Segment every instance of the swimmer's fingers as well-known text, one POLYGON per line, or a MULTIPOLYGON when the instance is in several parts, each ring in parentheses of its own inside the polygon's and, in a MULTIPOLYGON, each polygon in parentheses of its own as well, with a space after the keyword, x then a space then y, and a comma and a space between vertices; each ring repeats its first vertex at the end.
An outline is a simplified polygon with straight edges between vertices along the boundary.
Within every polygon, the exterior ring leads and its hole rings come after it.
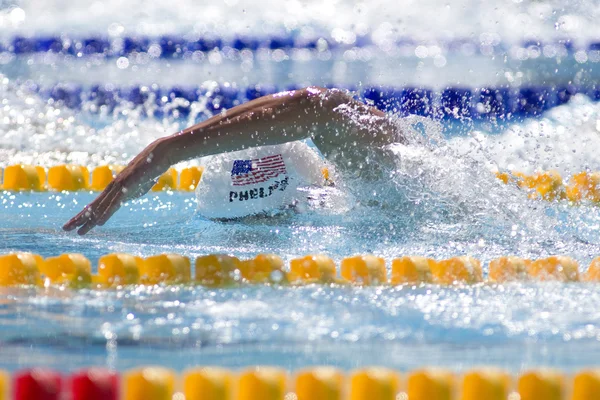
POLYGON ((79 235, 83 235, 87 233, 96 226, 95 222, 94 221, 90 219, 81 226, 77 231, 77 232, 79 235))
POLYGON ((122 196, 113 196, 108 206, 105 209, 103 214, 97 219, 96 224, 100 226, 104 225, 112 216, 122 205, 122 196))
POLYGON ((99 198, 93 202, 88 205, 78 214, 66 223, 63 227, 64 230, 69 231, 73 230, 79 227, 87 226, 89 228, 87 230, 81 229, 77 230, 79 234, 84 234, 81 232, 85 231, 84 233, 88 231, 95 226, 96 215, 98 206, 97 205, 98 200, 102 200, 99 198))
POLYGON ((93 209, 90 216, 82 225, 77 232, 80 235, 84 235, 96 226, 104 225, 109 218, 120 208, 123 195, 122 189, 120 185, 113 184, 100 196, 90 205, 93 209))
POLYGON ((149 189, 153 183, 151 180, 142 184, 138 183, 141 178, 126 173, 126 169, 112 181, 98 197, 87 206, 78 214, 65 224, 62 228, 68 231, 78 228, 77 234, 84 235, 96 226, 104 225, 121 206, 123 202, 131 198, 139 197, 143 193, 149 189))
POLYGON ((70 220, 63 226, 63 230, 70 231, 80 227, 81 227, 77 232, 82 235, 86 233, 98 224, 96 222, 101 216, 105 214, 105 210, 111 201, 110 199, 118 195, 120 191, 119 189, 115 190, 114 180, 93 202, 86 206, 83 210, 70 220))
POLYGON ((85 224, 91 220, 94 216, 94 211, 102 200, 105 195, 107 191, 105 190, 91 203, 84 207, 84 209, 62 226, 65 231, 70 231, 76 229, 76 228, 85 224))
POLYGON ((74 217, 69 220, 68 222, 63 225, 63 230, 67 231, 71 231, 78 227, 84 223, 89 219, 91 215, 90 206, 86 206, 83 210, 74 217))
POLYGON ((96 209, 95 211, 91 211, 88 215, 87 219, 83 219, 78 226, 82 226, 80 227, 77 232, 79 235, 83 235, 87 233, 96 226, 98 225, 98 220, 103 216, 105 212, 102 207, 102 202, 96 209))

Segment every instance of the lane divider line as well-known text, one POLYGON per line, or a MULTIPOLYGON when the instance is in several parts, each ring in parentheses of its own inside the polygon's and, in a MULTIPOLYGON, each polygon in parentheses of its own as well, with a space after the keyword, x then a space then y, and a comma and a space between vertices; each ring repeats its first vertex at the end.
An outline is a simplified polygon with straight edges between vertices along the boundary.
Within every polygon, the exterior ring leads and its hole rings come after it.
MULTIPOLYGON (((402 116, 412 114, 441 119, 456 120, 508 120, 538 116, 551 108, 567 103, 575 94, 583 94, 594 100, 600 100, 600 85, 595 84, 583 85, 568 84, 513 87, 448 87, 438 91, 426 87, 353 86, 325 85, 353 91, 358 97, 382 110, 402 116)), ((64 82, 51 86, 40 87, 33 83, 27 83, 27 89, 38 94, 52 103, 91 112, 112 112, 119 106, 142 107, 145 112, 155 118, 167 116, 175 118, 187 118, 192 111, 191 104, 198 101, 201 112, 210 115, 260 97, 282 91, 300 89, 298 85, 279 86, 269 85, 254 85, 243 87, 228 83, 218 85, 214 82, 196 87, 190 86, 159 87, 159 85, 118 87, 110 84, 88 86, 64 82)))
MULTIPOLYGON (((120 165, 102 165, 91 169, 85 166, 77 165, 58 165, 49 167, 15 164, 0 170, 0 190, 15 192, 32 191, 55 191, 59 192, 84 191, 102 191, 116 176, 125 167, 120 165)), ((515 185, 526 192, 529 198, 548 201, 567 201, 572 205, 581 203, 600 204, 600 172, 593 172, 583 171, 570 177, 566 184, 559 172, 551 170, 527 174, 520 172, 496 172, 496 176, 501 183, 515 185)), ((204 168, 193 166, 178 170, 171 168, 159 177, 151 190, 155 192, 166 191, 178 191, 193 192, 201 181, 204 168)), ((330 184, 329 171, 325 166, 321 171, 324 179, 324 184, 330 184)))
POLYGON ((137 285, 199 285, 212 288, 238 287, 245 285, 305 285, 310 284, 372 286, 387 286, 428 284, 444 286, 452 285, 499 284, 510 282, 600 282, 600 257, 594 258, 585 272, 581 272, 578 262, 571 257, 559 255, 533 260, 511 256, 498 258, 490 261, 488 278, 484 278, 482 263, 471 256, 458 256, 440 260, 416 256, 404 256, 391 260, 390 271, 385 259, 371 255, 359 255, 343 258, 338 267, 332 259, 324 255, 310 255, 292 259, 287 266, 281 257, 273 254, 260 254, 251 259, 243 260, 230 255, 214 254, 192 258, 177 254, 158 254, 144 258, 131 254, 117 253, 107 254, 99 258, 95 274, 89 260, 80 253, 67 253, 45 259, 39 255, 30 253, 8 253, 0 256, 0 286, 66 287, 73 289, 95 289, 99 290, 137 285))
POLYGON ((393 369, 382 367, 361 368, 346 372, 331 366, 310 367, 292 372, 273 366, 253 366, 237 371, 219 367, 207 366, 190 368, 179 374, 171 369, 159 366, 143 366, 120 373, 102 368, 89 368, 65 374, 46 368, 33 368, 17 371, 11 376, 0 371, 0 398, 19 400, 57 400, 67 398, 74 400, 173 400, 281 400, 293 398, 299 400, 394 400, 398 399, 419 400, 505 400, 509 399, 534 400, 591 400, 600 398, 600 369, 583 370, 571 375, 555 369, 540 368, 529 370, 514 376, 503 370, 491 367, 479 367, 460 374, 447 369, 427 367, 402 373, 393 369))
POLYGON ((310 36, 288 35, 253 37, 249 36, 221 37, 200 37, 191 39, 177 35, 108 37, 104 36, 74 37, 53 35, 33 37, 15 36, 0 41, 0 52, 18 55, 28 55, 38 53, 50 53, 80 57, 126 57, 138 54, 147 54, 151 58, 174 59, 190 58, 192 54, 199 52, 204 53, 215 51, 226 53, 233 51, 242 52, 307 50, 316 52, 357 50, 366 48, 383 52, 418 57, 436 56, 442 54, 455 54, 491 56, 502 54, 521 60, 543 58, 563 58, 567 56, 575 56, 578 61, 587 60, 600 61, 600 42, 592 41, 581 45, 568 38, 544 41, 538 40, 528 40, 517 43, 506 43, 497 38, 487 38, 483 40, 474 40, 470 38, 461 38, 450 40, 434 40, 426 41, 403 38, 391 41, 387 38, 384 43, 374 40, 368 35, 351 35, 343 39, 316 35, 310 36))

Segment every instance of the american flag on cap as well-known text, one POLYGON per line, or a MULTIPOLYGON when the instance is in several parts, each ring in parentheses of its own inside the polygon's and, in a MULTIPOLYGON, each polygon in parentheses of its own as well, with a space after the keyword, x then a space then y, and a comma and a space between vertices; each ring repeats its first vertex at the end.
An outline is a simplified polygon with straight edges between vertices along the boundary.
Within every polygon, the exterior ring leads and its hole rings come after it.
POLYGON ((285 174, 287 173, 284 161, 281 154, 256 159, 246 160, 234 160, 231 173, 232 183, 235 186, 241 186, 254 184, 264 182, 281 174, 285 174))

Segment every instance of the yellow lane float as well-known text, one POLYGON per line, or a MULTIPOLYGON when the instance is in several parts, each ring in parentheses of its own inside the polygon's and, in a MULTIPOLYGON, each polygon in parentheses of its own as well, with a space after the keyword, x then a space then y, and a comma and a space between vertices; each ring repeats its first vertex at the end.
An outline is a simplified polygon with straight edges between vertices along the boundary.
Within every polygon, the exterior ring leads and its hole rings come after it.
POLYGON ((174 190, 177 186, 177 172, 174 168, 170 168, 164 173, 160 176, 155 184, 151 190, 155 192, 167 190, 174 190))
POLYGON ((461 400, 507 400, 511 389, 512 379, 509 374, 501 370, 489 368, 485 368, 472 371, 464 375, 463 379, 461 400))
POLYGON ((323 400, 342 400, 344 397, 344 388, 345 378, 342 371, 333 367, 324 366, 320 367, 309 368, 298 372, 295 381, 295 393, 298 400, 312 400, 316 399, 323 400))
POLYGON ((109 165, 105 165, 96 167, 92 171, 90 189, 94 191, 101 191, 105 189, 116 176, 117 174, 121 172, 124 167, 123 166, 109 165))
POLYGON ((0 400, 8 400, 9 396, 9 389, 10 381, 9 374, 4 371, 0 370, 0 400))
POLYGON ((547 400, 560 400, 564 399, 565 389, 564 376, 560 373, 553 370, 534 370, 521 375, 518 381, 518 392, 520 396, 520 400, 538 400, 542 399, 547 400))
POLYGON ((556 171, 543 171, 535 174, 531 176, 527 176, 524 180, 524 185, 528 190, 530 198, 547 200, 548 201, 561 200, 566 198, 565 189, 560 174, 556 171))
POLYGON ((265 400, 283 400, 286 394, 287 380, 287 373, 282 369, 274 367, 265 367, 259 366, 242 372, 238 381, 238 390, 237 400, 254 400, 258 399, 265 400))
POLYGON ((587 370, 579 372, 575 377, 573 383, 573 391, 571 399, 574 400, 592 400, 600 398, 600 370, 596 369, 594 370, 587 370))
POLYGON ((405 256, 393 260, 392 262, 391 283, 394 285, 403 284, 407 284, 432 283, 432 274, 431 265, 435 261, 424 257, 414 256, 405 256))
POLYGON ((233 397, 234 383, 234 374, 230 371, 226 369, 215 367, 201 367, 190 369, 184 372, 183 385, 183 392, 185 396, 185 400, 229 400, 233 397))
POLYGON ((314 283, 332 283, 338 281, 335 262, 329 257, 322 255, 308 255, 304 257, 292 259, 290 262, 290 271, 288 275, 289 282, 314 283))
POLYGON ((79 165, 59 165, 50 168, 48 172, 48 187, 50 190, 61 191, 75 191, 87 189, 89 188, 89 172, 87 168, 79 165))
POLYGON ((85 288, 90 286, 92 282, 91 269, 91 263, 86 257, 81 254, 74 253, 72 254, 62 254, 59 256, 46 258, 43 264, 41 264, 40 272, 53 284, 65 284, 73 288, 85 288))
POLYGON ((204 168, 202 167, 190 167, 184 169, 180 172, 179 179, 179 184, 178 189, 184 191, 194 191, 199 183, 201 179, 204 168))
POLYGON ((36 254, 28 253, 10 253, 12 254, 0 255, 0 286, 38 285, 41 284, 40 269, 43 268, 44 261, 42 257, 36 254))
POLYGON ((439 369, 423 369, 411 373, 408 378, 407 391, 409 400, 451 400, 455 398, 456 385, 455 380, 455 376, 450 371, 439 369))
POLYGON ((145 367, 140 369, 130 371, 124 375, 123 381, 124 387, 124 400, 172 400, 174 391, 176 377, 174 371, 161 367, 145 367))
MULTIPOLYGON (((89 190, 100 191, 104 189, 124 167, 116 165, 101 165, 92 169, 91 178, 87 167, 78 165, 64 165, 52 166, 46 175, 46 168, 41 166, 21 165, 9 165, 4 169, 2 189, 13 191, 39 191, 47 188, 57 191, 89 190)), ((600 172, 580 172, 570 177, 566 186, 561 176, 557 171, 551 170, 528 174, 521 172, 507 172, 499 171, 494 174, 500 181, 506 184, 514 184, 527 192, 529 198, 553 201, 568 200, 572 203, 578 203, 584 201, 599 204, 600 200, 600 172)), ((152 191, 175 190, 190 192, 195 190, 201 180, 204 171, 203 167, 191 166, 183 169, 179 172, 172 167, 158 178, 156 184, 152 187, 152 191)), ((333 184, 328 168, 323 168, 321 172, 327 186, 333 184)))
POLYGON ((595 203, 600 203, 600 173, 596 172, 592 173, 586 172, 582 172, 572 176, 570 180, 569 184, 566 188, 566 197, 572 202, 589 201, 595 203))
POLYGON ((46 175, 46 171, 43 167, 27 165, 22 165, 12 165, 7 167, 4 171, 2 189, 13 191, 40 191, 45 190, 46 175))
POLYGON ((240 262, 238 258, 226 255, 220 255, 209 255, 196 258, 195 265, 195 282, 202 285, 212 287, 217 287, 226 286, 239 283, 241 279, 240 262))
MULTIPOLYGON (((310 283, 372 285, 409 285, 422 284, 453 285, 474 284, 484 282, 481 261, 469 256, 460 256, 438 261, 418 256, 406 256, 392 260, 389 279, 384 258, 368 255, 362 255, 345 258, 340 263, 341 276, 337 275, 336 263, 329 257, 321 255, 309 255, 302 258, 292 259, 288 266, 280 256, 272 254, 260 254, 251 259, 242 261, 230 255, 215 254, 198 257, 194 260, 180 254, 161 254, 143 258, 134 255, 118 253, 103 255, 98 261, 97 273, 93 275, 90 261, 82 254, 64 254, 44 260, 38 256, 27 253, 13 253, 0 256, 0 286, 31 285, 39 283, 38 277, 42 276, 50 284, 67 285, 73 288, 106 288, 126 285, 185 284, 191 283, 212 287, 238 286, 242 284, 306 284, 310 283)), ((598 282, 600 278, 600 257, 593 260, 585 273, 580 273, 577 261, 567 256, 555 256, 534 260, 510 256, 497 258, 489 262, 487 283, 502 283, 516 281, 598 282)))
POLYGON ((350 400, 361 400, 365 399, 376 400, 396 400, 400 387, 400 375, 395 371, 387 368, 377 367, 371 367, 358 370, 353 372, 350 379, 350 400))
POLYGON ((565 282, 579 281, 578 262, 571 258, 564 256, 553 256, 550 257, 529 262, 527 266, 529 276, 534 279, 544 281, 553 281, 555 280, 565 282))
POLYGON ((591 282, 600 282, 600 257, 595 257, 592 261, 587 271, 584 275, 582 280, 584 281, 591 282))
POLYGON ((284 262, 279 256, 272 254, 259 254, 253 259, 240 261, 239 267, 242 278, 251 283, 284 283, 287 281, 284 269, 284 262))
POLYGON ((141 262, 139 267, 140 275, 140 283, 153 285, 161 283, 172 284, 188 283, 191 278, 191 264, 189 258, 178 254, 161 254, 148 257, 141 262))
POLYGON ((388 283, 387 272, 385 265, 385 259, 371 255, 364 255, 345 258, 341 261, 341 276, 350 282, 361 285, 380 285, 388 283))
POLYGON ((140 279, 140 270, 144 270, 144 260, 140 257, 122 253, 115 253, 102 256, 98 262, 98 274, 94 281, 104 286, 111 286, 130 285, 139 283, 140 279))
POLYGON ((570 177, 567 185, 564 185, 563 180, 558 172, 552 170, 529 174, 518 172, 497 172, 495 176, 505 184, 514 184, 527 191, 530 198, 535 199, 541 199, 550 201, 567 199, 573 203, 578 203, 582 201, 587 201, 595 203, 600 203, 600 173, 594 172, 585 172, 578 173, 570 177))
POLYGON ((460 256, 430 263, 432 274, 432 279, 434 283, 446 285, 456 283, 463 283, 470 284, 482 282, 483 278, 483 274, 480 261, 472 257, 466 256, 460 256))
POLYGON ((529 279, 527 265, 531 262, 518 257, 510 256, 508 257, 501 257, 490 261, 488 279, 491 282, 496 282, 500 283, 510 281, 517 281, 529 279))

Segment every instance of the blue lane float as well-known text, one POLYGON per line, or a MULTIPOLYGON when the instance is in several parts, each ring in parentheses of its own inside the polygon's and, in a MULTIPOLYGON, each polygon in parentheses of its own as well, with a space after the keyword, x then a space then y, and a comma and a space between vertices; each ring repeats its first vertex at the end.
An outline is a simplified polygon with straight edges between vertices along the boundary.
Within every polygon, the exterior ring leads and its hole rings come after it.
MULTIPOLYGON (((349 44, 324 36, 307 37, 291 34, 268 37, 237 36, 227 39, 215 37, 202 37, 189 39, 184 36, 170 35, 156 37, 142 36, 132 36, 112 38, 98 36, 94 37, 74 38, 63 36, 54 36, 32 37, 16 36, 0 43, 0 51, 20 55, 49 52, 68 55, 114 57, 126 57, 133 54, 150 52, 154 57, 168 59, 179 58, 186 54, 198 51, 205 52, 228 48, 240 51, 246 50, 255 51, 260 49, 275 50, 305 49, 312 50, 330 50, 368 47, 377 45, 369 35, 359 35, 349 44)), ((508 53, 515 45, 506 43, 489 44, 474 40, 466 39, 423 43, 409 38, 402 38, 395 41, 396 48, 400 48, 435 45, 448 53, 457 53, 469 48, 489 55, 489 49, 495 49, 495 53, 508 53)), ((521 48, 526 49, 551 47, 555 50, 562 48, 562 52, 552 51, 548 52, 549 56, 572 54, 578 51, 583 51, 588 53, 600 51, 600 42, 591 42, 584 46, 576 47, 569 38, 548 42, 529 40, 516 45, 521 48)))
MULTIPOLYGON (((507 120, 539 116, 550 108, 567 103, 575 94, 582 93, 594 100, 600 100, 600 85, 583 86, 568 85, 564 86, 530 86, 517 88, 495 87, 476 88, 460 87, 450 87, 436 92, 432 89, 411 87, 398 88, 390 87, 364 87, 360 89, 350 88, 357 97, 382 110, 404 116, 411 114, 441 119, 460 120, 472 119, 479 120, 493 119, 507 120)), ((204 105, 203 111, 213 114, 253 99, 283 90, 295 90, 297 86, 278 87, 269 85, 254 85, 246 87, 223 85, 208 89, 204 87, 180 86, 165 88, 154 85, 148 86, 115 87, 111 85, 96 85, 85 87, 73 84, 61 83, 51 87, 41 88, 31 85, 31 90, 37 91, 42 97, 74 109, 84 108, 90 110, 103 108, 110 111, 123 102, 129 102, 135 106, 151 106, 154 116, 172 115, 176 112, 178 117, 188 117, 193 102, 198 102, 204 105)))
POLYGON ((495 116, 500 116, 507 115, 513 112, 511 104, 512 102, 512 92, 507 88, 483 88, 478 91, 476 97, 474 115, 480 118, 490 115, 495 116))
POLYGON ((474 115, 473 102, 473 94, 471 89, 465 88, 447 88, 442 91, 440 97, 440 111, 445 118, 470 118, 474 115))
POLYGON ((520 111, 522 114, 534 116, 539 115, 556 105, 557 102, 558 92, 555 88, 541 87, 526 87, 519 90, 516 100, 517 102, 516 107, 516 112, 520 111))

